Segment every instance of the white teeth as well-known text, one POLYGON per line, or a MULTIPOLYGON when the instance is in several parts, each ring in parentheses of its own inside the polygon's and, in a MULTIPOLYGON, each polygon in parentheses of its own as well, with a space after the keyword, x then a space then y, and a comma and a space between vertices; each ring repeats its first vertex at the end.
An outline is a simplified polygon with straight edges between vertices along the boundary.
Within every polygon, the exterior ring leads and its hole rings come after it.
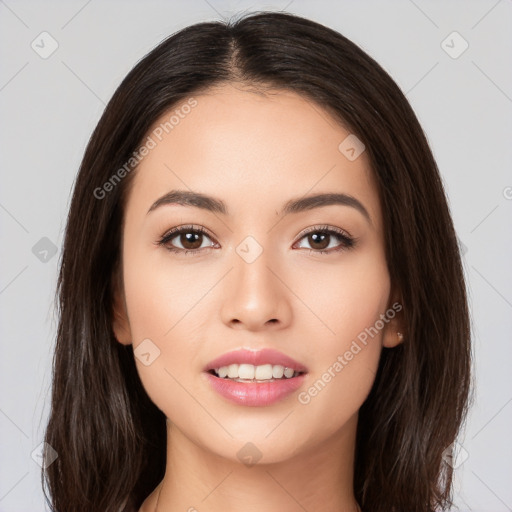
POLYGON ((293 376, 294 372, 294 370, 290 368, 285 368, 284 371, 284 376, 288 378, 291 378, 293 376))
POLYGON ((268 364, 256 366, 249 364, 231 364, 229 365, 214 369, 217 376, 223 378, 265 381, 271 381, 274 379, 291 378, 300 374, 292 369, 281 365, 274 365, 268 364))
POLYGON ((272 379, 273 375, 273 366, 269 364, 265 364, 267 365, 263 365, 255 367, 255 377, 253 377, 257 380, 267 380, 272 379))
POLYGON ((238 376, 238 369, 239 365, 237 364, 232 364, 227 367, 228 369, 227 376, 230 378, 237 378, 238 376))
POLYGON ((242 379, 254 379, 255 372, 255 368, 253 365, 247 364, 240 364, 238 370, 238 377, 242 379))
POLYGON ((272 373, 274 378, 282 378, 284 373, 284 367, 280 365, 274 365, 273 368, 272 373))

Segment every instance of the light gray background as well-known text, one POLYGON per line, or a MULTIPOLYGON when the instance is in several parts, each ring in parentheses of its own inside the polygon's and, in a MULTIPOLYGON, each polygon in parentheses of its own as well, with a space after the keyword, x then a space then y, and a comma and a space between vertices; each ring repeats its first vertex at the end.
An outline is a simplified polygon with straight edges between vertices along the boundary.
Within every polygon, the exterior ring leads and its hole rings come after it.
MULTIPOLYGON (((422 0, 370 1, 326 1, 276 0, 275 4, 252 1, 87 1, 47 2, 0 0, 0 106, 1 110, 0 271, 1 345, 0 369, 0 511, 46 511, 39 482, 40 468, 30 455, 40 445, 48 413, 51 359, 56 327, 53 300, 61 244, 71 189, 86 143, 105 105, 124 76, 140 58, 168 35, 192 23, 221 18, 246 10, 285 10, 316 20, 338 30, 363 48, 388 71, 407 95, 425 130, 443 176, 457 232, 463 248, 473 321, 476 374, 476 402, 461 441, 467 457, 456 471, 456 501, 462 511, 497 512, 512 510, 512 378, 511 374, 512 286, 512 146, 512 0, 499 0, 435 2, 422 0), (50 33, 60 46, 45 60, 30 45, 44 30, 50 33), (454 59, 440 45, 455 30, 470 46, 454 59), (43 252, 55 244, 56 254, 43 252)), ((463 48, 463 41, 451 36, 446 42, 456 54, 463 48)))

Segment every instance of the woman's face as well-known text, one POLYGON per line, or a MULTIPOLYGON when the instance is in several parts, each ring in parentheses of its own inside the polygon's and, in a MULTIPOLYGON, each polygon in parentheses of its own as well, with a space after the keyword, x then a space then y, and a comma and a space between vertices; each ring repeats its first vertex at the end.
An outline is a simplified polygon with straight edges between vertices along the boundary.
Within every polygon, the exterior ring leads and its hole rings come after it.
MULTIPOLYGON (((385 258, 382 214, 367 155, 354 137, 318 106, 289 90, 262 95, 224 84, 177 106, 153 125, 147 152, 136 171, 127 200, 123 229, 122 255, 124 288, 117 296, 114 330, 120 343, 133 343, 139 375, 150 398, 188 440, 203 449, 228 459, 241 460, 243 447, 264 462, 277 462, 316 448, 335 435, 354 431, 358 412, 373 384, 382 347, 397 345, 398 316, 385 258), (205 371, 212 360, 237 349, 256 351, 271 348, 295 360, 307 370, 283 396, 278 393, 290 382, 240 383, 223 379, 225 395, 216 390, 221 379, 205 371), (177 197, 162 199, 173 190, 213 197, 214 209, 175 202, 177 197), (319 194, 341 194, 341 202, 306 201, 319 194), (249 386, 264 386, 269 394, 244 395, 249 386), (189 225, 183 234, 171 234, 158 243, 172 229, 189 225)), ((278 359, 262 358, 257 366, 273 365, 278 359)))

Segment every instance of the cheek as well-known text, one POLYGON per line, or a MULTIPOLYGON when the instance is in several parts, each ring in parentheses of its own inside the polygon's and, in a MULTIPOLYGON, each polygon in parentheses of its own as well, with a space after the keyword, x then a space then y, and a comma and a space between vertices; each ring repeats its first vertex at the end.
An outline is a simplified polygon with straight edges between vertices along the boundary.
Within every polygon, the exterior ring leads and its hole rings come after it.
POLYGON ((328 418, 324 429, 334 431, 356 413, 368 395, 374 382, 380 357, 383 328, 386 324, 381 318, 385 316, 390 292, 390 282, 385 260, 374 253, 360 254, 321 271, 319 266, 314 273, 303 270, 300 275, 304 276, 296 290, 299 297, 308 297, 304 302, 316 317, 307 312, 309 330, 308 357, 314 364, 303 392, 298 395, 298 402, 303 409, 304 421, 313 423, 315 418, 328 418))
MULTIPOLYGON (((169 342, 186 326, 191 327, 190 318, 197 317, 196 309, 214 283, 212 276, 207 270, 199 271, 196 265, 176 262, 162 249, 158 249, 158 253, 154 254, 148 253, 138 255, 136 251, 132 251, 125 261, 124 269, 125 291, 129 318, 135 344, 145 338, 149 338, 157 340, 164 344, 169 342)), ((182 341, 187 341, 186 336, 182 341)))
MULTIPOLYGON (((346 254, 332 262, 323 265, 317 262, 305 261, 287 275, 288 282, 293 282, 293 290, 303 304, 297 303, 296 309, 302 323, 306 320, 310 335, 316 330, 316 334, 311 345, 314 350, 310 352, 312 360, 323 358, 322 354, 331 356, 336 353, 341 353, 356 338, 364 339, 366 329, 374 325, 381 315, 385 313, 389 298, 390 288, 390 279, 385 259, 379 251, 366 250, 358 253, 346 254), (299 280, 295 276, 301 276, 299 280)), ((381 331, 378 336, 373 336, 373 340, 380 339, 381 331)))
POLYGON ((205 335, 202 325, 206 316, 203 308, 205 296, 215 283, 215 278, 206 272, 199 273, 189 266, 170 264, 170 259, 150 258, 133 250, 124 261, 124 276, 125 294, 137 369, 144 388, 153 402, 170 418, 172 411, 185 409, 191 400, 183 388, 201 368, 200 351, 201 336, 205 335), (137 356, 142 352, 151 354, 145 357, 137 356))

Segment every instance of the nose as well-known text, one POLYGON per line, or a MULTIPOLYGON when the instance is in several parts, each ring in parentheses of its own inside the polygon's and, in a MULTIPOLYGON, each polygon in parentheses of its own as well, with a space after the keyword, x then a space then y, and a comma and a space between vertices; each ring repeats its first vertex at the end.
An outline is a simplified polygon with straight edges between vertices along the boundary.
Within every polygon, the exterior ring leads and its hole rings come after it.
POLYGON ((234 253, 234 268, 225 278, 223 295, 225 299, 222 304, 221 314, 223 322, 230 327, 255 331, 266 330, 270 329, 275 330, 281 329, 289 325, 292 315, 290 299, 293 294, 287 286, 286 278, 280 270, 281 266, 274 260, 270 261, 270 251, 263 250, 257 259, 251 262, 246 261, 236 253, 234 253))

